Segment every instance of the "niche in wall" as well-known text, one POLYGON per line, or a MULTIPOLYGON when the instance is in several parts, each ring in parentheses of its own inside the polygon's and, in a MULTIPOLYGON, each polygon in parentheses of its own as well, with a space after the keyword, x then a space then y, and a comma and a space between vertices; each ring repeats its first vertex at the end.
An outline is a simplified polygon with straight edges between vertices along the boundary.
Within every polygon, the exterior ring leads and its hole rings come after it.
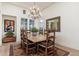
MULTIPOLYGON (((2 42, 3 40, 6 36, 5 34, 9 31, 10 31, 14 33, 14 36, 12 37, 16 37, 16 29, 17 31, 16 22, 16 16, 6 15, 2 15, 2 39, 3 37, 2 42)), ((11 42, 13 41, 9 40, 7 41, 11 41, 11 42)))

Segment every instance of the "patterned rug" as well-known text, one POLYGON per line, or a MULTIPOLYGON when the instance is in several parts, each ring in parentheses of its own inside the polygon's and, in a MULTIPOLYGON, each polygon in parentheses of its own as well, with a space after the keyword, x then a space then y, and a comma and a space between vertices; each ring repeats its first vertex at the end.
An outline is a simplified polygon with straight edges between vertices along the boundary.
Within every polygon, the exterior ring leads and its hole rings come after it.
MULTIPOLYGON (((26 56, 25 52, 20 46, 19 44, 19 46, 11 45, 10 46, 10 51, 9 55, 12 56, 26 56)), ((69 52, 57 47, 55 47, 56 51, 57 52, 55 56, 68 56, 69 54, 69 52)), ((41 54, 37 55, 39 54, 31 54, 28 56, 44 56, 41 54)))

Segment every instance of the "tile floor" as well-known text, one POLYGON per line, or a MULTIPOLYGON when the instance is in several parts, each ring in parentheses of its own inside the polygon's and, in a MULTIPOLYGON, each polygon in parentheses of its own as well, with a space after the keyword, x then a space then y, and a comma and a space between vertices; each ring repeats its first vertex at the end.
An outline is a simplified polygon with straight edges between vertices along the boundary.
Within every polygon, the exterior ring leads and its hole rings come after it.
MULTIPOLYGON (((5 43, 1 46, 0 47, 0 56, 9 56, 9 52, 10 44, 17 44, 14 42, 10 42, 12 43, 5 43)), ((65 50, 70 52, 69 56, 79 56, 79 51, 74 49, 69 48, 58 45, 55 45, 58 47, 65 50)))

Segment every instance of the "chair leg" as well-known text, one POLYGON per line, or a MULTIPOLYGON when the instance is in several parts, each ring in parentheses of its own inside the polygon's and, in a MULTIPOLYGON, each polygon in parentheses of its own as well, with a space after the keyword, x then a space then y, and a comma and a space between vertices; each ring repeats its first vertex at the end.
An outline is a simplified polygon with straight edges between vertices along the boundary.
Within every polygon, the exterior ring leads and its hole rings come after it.
POLYGON ((37 43, 37 54, 38 52, 39 47, 37 43))
POLYGON ((35 47, 32 52, 32 54, 35 54, 35 47))
POLYGON ((37 55, 40 53, 38 52, 39 50, 39 45, 37 45, 37 55))
POLYGON ((45 48, 45 56, 47 56, 47 48, 45 48))
POLYGON ((26 54, 28 57, 28 47, 26 47, 25 51, 26 49, 26 54))
POLYGON ((22 47, 22 42, 21 44, 21 49, 22 47))
POLYGON ((57 55, 57 52, 54 45, 53 50, 54 51, 53 54, 54 56, 57 55))

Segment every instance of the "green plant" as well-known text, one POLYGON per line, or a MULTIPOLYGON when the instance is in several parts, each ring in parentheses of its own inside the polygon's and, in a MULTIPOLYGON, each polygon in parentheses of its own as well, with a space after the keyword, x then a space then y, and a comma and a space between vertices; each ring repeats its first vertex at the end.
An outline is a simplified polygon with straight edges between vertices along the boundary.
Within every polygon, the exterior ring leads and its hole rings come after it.
POLYGON ((15 34, 13 32, 9 31, 4 35, 9 36, 13 36, 15 34))
POLYGON ((38 32, 38 29, 35 27, 33 27, 32 30, 32 32, 38 32))

